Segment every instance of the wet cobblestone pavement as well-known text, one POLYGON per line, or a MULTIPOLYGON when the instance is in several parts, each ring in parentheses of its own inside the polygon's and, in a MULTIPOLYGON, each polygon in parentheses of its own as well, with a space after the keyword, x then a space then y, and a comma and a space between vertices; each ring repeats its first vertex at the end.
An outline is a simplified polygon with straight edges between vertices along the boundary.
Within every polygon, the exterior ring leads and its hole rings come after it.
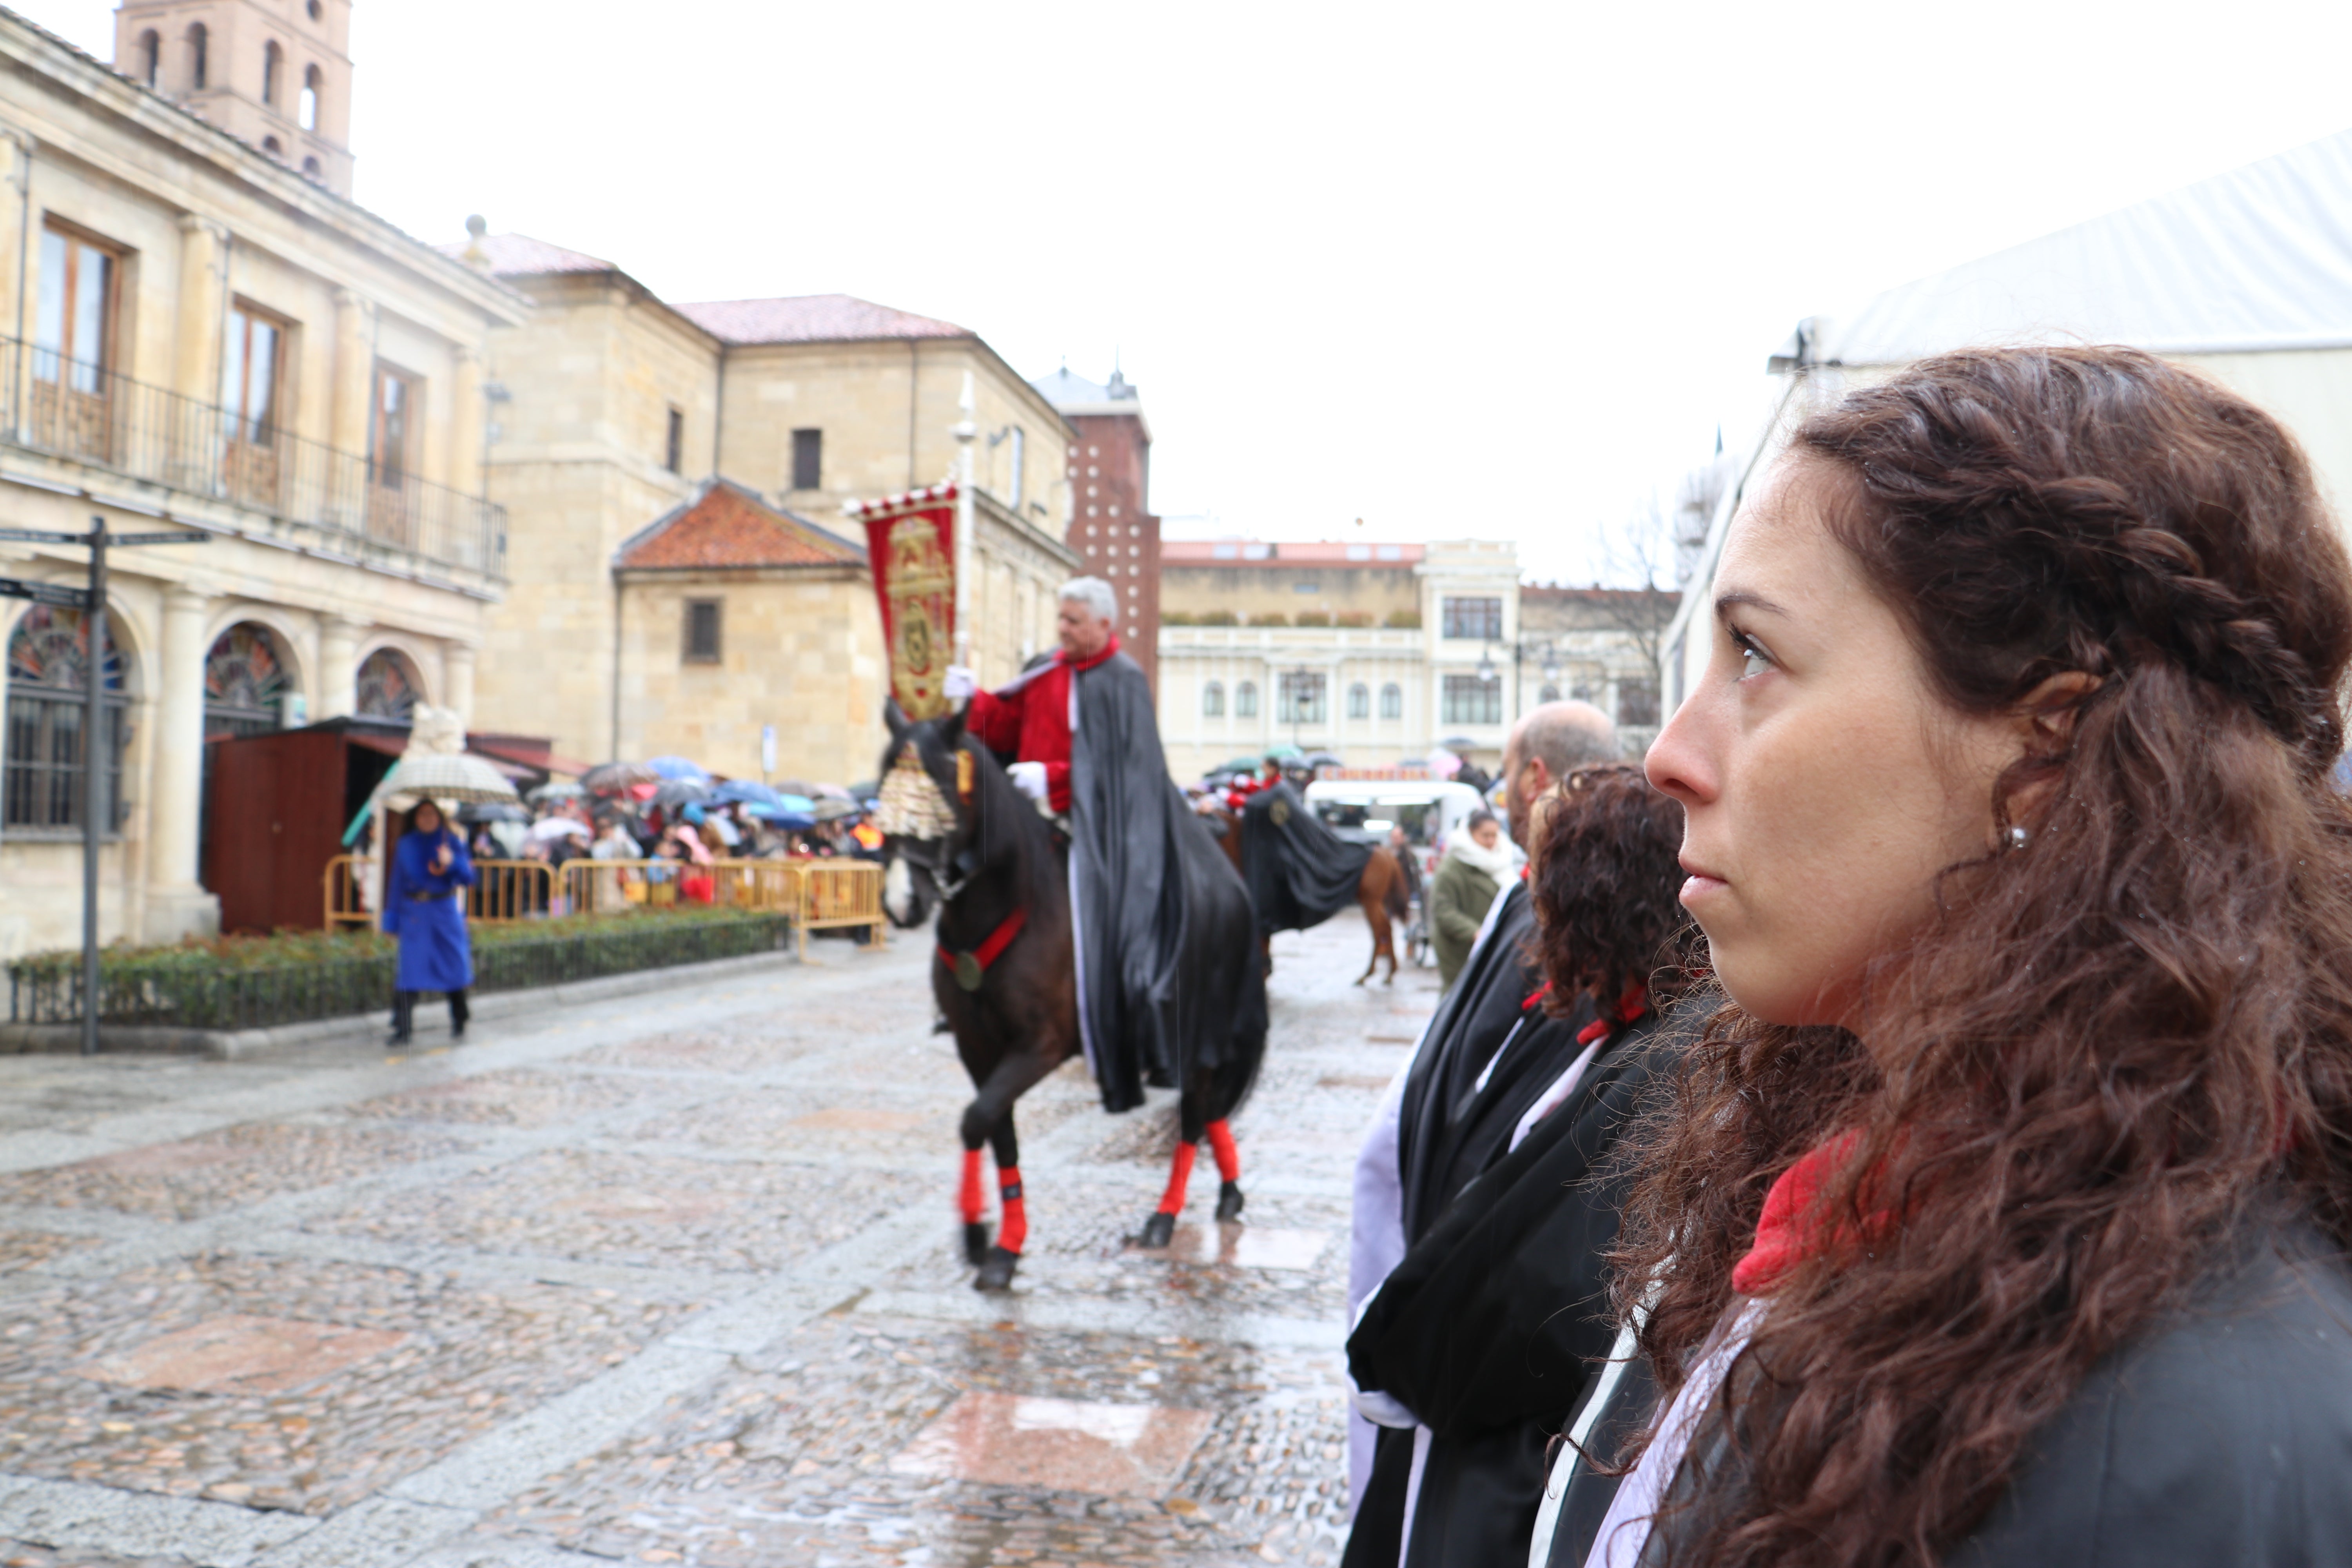
POLYGON ((1241 1224, 1213 1222, 1214 1170, 1203 1163, 1173 1246, 1149 1253, 1129 1245, 1163 1184, 1174 1123, 1170 1096, 1125 1119, 1105 1118, 1080 1064, 1036 1087, 1018 1110, 1032 1232, 1013 1292, 974 1293, 952 1223, 956 1121, 970 1091, 948 1039, 931 1035, 924 942, 904 936, 879 955, 820 943, 821 964, 761 967, 611 1003, 486 1026, 455 1050, 429 1033, 409 1056, 355 1041, 258 1063, 0 1057, 0 1568, 592 1568, 599 1563, 850 1565, 1116 1564, 1125 1568, 1337 1563, 1346 1512, 1341 1341, 1349 1166, 1364 1125, 1436 997, 1433 974, 1355 989, 1367 937, 1353 913, 1276 944, 1273 1041, 1256 1095, 1235 1120, 1248 1201, 1241 1224))

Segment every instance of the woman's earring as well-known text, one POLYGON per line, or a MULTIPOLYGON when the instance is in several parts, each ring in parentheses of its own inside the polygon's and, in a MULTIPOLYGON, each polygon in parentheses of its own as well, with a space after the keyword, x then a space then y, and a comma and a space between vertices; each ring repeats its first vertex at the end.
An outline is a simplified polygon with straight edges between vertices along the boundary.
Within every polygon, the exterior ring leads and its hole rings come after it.
POLYGON ((2012 825, 2007 829, 2006 839, 2007 848, 2011 851, 2019 851, 2024 849, 2030 841, 2031 835, 2028 829, 2021 825, 2012 825))

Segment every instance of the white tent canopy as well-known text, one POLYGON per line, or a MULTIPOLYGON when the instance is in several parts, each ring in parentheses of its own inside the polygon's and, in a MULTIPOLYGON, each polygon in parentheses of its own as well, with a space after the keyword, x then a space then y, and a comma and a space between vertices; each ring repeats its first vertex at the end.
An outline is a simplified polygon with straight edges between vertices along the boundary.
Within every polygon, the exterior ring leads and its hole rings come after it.
POLYGON ((1881 293, 1850 320, 1832 324, 1821 357, 1851 366, 1894 365, 1963 345, 2069 341, 2126 343, 2168 354, 2197 355, 2352 347, 2352 130, 1881 293))

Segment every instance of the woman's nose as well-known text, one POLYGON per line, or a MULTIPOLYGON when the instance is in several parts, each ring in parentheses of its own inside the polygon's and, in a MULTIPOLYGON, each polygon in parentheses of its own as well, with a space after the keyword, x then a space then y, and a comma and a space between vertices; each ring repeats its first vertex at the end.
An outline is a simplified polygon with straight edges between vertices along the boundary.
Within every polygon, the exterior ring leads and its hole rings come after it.
POLYGON ((1696 700, 1687 700, 1675 710, 1650 747, 1644 758, 1645 773, 1653 785, 1689 807, 1714 799, 1717 793, 1717 774, 1705 744, 1706 724, 1696 700))

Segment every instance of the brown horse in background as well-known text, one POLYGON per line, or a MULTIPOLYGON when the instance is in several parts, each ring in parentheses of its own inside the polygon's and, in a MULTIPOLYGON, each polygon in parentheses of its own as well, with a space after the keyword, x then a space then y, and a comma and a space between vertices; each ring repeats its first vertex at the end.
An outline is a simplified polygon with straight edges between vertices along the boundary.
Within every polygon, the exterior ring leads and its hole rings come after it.
MULTIPOLYGON (((1372 934, 1372 952, 1366 970, 1354 984, 1363 985, 1374 975, 1383 956, 1388 960, 1388 973, 1381 984, 1392 984, 1399 966, 1393 942, 1393 924, 1404 922, 1410 913, 1410 889, 1406 873, 1387 846, 1376 846, 1367 861, 1358 887, 1358 901, 1372 934)), ((1221 803, 1202 814, 1213 828, 1223 849, 1246 881, 1243 818, 1221 803)), ((1271 971, 1270 943, 1267 940, 1266 966, 1271 971)))

